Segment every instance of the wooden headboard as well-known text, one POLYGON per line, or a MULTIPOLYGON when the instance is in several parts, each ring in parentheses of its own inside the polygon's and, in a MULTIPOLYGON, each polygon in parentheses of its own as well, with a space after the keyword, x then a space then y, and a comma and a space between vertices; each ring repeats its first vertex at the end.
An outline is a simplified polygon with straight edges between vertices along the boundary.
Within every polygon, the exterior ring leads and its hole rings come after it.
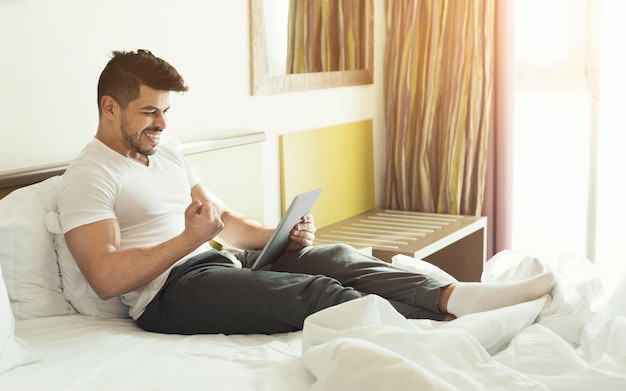
POLYGON ((2 172, 0 174, 0 199, 4 197, 12 191, 21 187, 40 182, 50 177, 63 174, 67 166, 67 163, 56 163, 58 164, 45 165, 21 169, 2 172))
POLYGON ((283 214, 291 201, 298 194, 316 188, 322 188, 322 193, 312 211, 317 228, 321 228, 369 210, 375 208, 375 196, 372 119, 357 122, 286 134, 279 137, 281 181, 281 197, 283 214))

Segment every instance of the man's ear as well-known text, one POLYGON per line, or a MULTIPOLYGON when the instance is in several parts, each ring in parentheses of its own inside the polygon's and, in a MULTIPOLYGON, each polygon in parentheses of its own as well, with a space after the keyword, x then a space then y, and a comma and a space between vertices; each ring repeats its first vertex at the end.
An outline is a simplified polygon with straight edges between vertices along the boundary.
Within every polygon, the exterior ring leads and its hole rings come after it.
POLYGON ((110 120, 115 119, 115 115, 118 109, 119 111, 119 106, 115 100, 110 96, 106 95, 101 98, 101 109, 103 113, 103 116, 110 120))

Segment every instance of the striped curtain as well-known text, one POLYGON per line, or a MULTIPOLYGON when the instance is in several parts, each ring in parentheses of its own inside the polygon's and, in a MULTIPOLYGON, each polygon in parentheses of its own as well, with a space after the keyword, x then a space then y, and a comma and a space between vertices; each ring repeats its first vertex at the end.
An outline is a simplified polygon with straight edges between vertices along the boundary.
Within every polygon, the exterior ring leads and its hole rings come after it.
POLYGON ((386 0, 386 22, 387 36, 384 57, 384 83, 386 146, 386 203, 388 208, 436 213, 482 215, 487 167, 487 148, 492 106, 494 64, 494 0, 470 0, 456 1, 434 0, 386 0))
POLYGON ((365 37, 365 8, 366 2, 361 0, 290 0, 288 36, 287 74, 356 70, 365 68, 365 43, 363 37, 365 37))

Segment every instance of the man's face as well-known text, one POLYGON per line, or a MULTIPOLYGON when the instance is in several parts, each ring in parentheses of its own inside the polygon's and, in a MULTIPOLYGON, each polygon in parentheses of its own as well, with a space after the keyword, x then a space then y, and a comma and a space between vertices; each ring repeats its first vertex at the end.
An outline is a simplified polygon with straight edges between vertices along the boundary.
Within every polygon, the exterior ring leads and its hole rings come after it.
POLYGON ((129 153, 135 153, 147 156, 154 154, 160 139, 162 131, 166 128, 166 114, 169 108, 169 91, 165 91, 155 90, 145 86, 140 86, 140 96, 135 100, 130 102, 127 108, 122 110, 120 121, 120 130, 123 144, 127 148, 129 153))

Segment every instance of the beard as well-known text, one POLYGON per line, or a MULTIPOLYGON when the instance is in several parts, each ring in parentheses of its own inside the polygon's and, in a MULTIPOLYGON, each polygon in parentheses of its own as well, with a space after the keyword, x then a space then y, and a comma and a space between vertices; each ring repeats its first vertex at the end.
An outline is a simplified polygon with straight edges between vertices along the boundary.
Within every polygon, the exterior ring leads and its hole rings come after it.
POLYGON ((130 149, 135 152, 148 156, 153 155, 156 151, 156 147, 152 147, 148 149, 143 148, 141 144, 141 140, 143 136, 143 132, 146 130, 155 130, 147 128, 143 130, 136 136, 135 136, 129 132, 128 125, 126 119, 124 115, 122 115, 121 120, 121 131, 123 139, 124 144, 130 149))

